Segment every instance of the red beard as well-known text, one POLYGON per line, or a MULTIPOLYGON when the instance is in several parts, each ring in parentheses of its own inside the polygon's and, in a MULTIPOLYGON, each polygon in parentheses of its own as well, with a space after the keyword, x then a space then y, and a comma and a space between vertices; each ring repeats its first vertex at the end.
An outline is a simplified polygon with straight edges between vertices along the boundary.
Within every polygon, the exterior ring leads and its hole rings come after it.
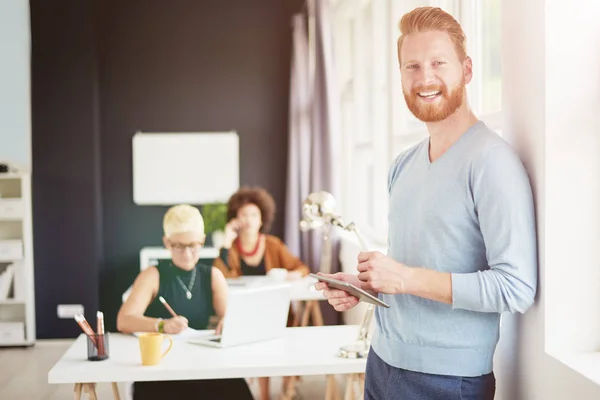
POLYGON ((446 84, 423 85, 414 87, 410 94, 403 92, 406 103, 409 109, 415 117, 424 122, 436 122, 444 120, 454 113, 463 103, 464 100, 465 84, 464 79, 459 86, 449 93, 446 84), (420 92, 430 92, 432 91, 440 91, 439 98, 433 103, 427 103, 417 94, 420 92))

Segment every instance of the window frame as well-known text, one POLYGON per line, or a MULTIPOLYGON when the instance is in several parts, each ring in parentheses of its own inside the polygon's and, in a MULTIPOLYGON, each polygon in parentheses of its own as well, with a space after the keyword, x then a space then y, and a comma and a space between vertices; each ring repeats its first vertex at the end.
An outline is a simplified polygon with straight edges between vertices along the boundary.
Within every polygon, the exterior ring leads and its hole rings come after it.
MULTIPOLYGON (((351 74, 339 80, 340 100, 350 98, 362 100, 355 101, 352 110, 353 123, 342 123, 342 177, 342 197, 339 201, 342 216, 354 221, 368 236, 387 241, 387 210, 388 206, 387 175, 392 162, 398 154, 428 137, 425 124, 413 118, 404 101, 396 53, 396 42, 398 35, 398 17, 416 7, 424 5, 438 6, 451 13, 461 24, 467 36, 468 53, 472 57, 474 66, 473 79, 467 88, 469 102, 476 115, 492 129, 501 133, 503 118, 502 109, 487 114, 482 113, 484 80, 482 59, 485 55, 482 48, 482 8, 479 0, 339 0, 334 5, 333 14, 334 24, 351 24, 351 44, 351 61, 354 65, 337 67, 351 74), (372 168, 372 176, 366 178, 366 182, 356 182, 357 176, 363 172, 357 172, 356 165, 360 159, 366 160, 365 168, 372 168), (369 35, 364 33, 365 25, 359 21, 370 6, 372 13, 369 35), (364 68, 368 62, 372 72, 368 77, 369 82, 365 82, 364 68), (363 42, 369 36, 376 42, 369 45, 363 42), (357 141, 356 129, 365 130, 357 141), (368 189, 370 198, 364 199, 360 197, 368 189), (367 110, 373 110, 373 115, 369 116, 367 110)), ((348 57, 336 58, 336 63, 348 62, 348 57)), ((345 40, 334 35, 334 48, 338 47, 336 40, 345 40)), ((342 106, 341 115, 348 112, 342 106)), ((341 29, 334 29, 338 35, 341 29)))

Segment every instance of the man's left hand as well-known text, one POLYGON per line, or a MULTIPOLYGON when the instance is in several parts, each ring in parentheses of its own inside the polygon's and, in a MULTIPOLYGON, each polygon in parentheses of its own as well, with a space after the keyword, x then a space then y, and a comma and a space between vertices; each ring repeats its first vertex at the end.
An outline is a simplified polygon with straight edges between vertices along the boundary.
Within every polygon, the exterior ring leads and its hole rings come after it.
POLYGON ((379 252, 361 252, 358 256, 358 279, 364 283, 360 286, 367 290, 371 290, 377 293, 392 294, 397 294, 406 293, 407 274, 410 268, 379 252))

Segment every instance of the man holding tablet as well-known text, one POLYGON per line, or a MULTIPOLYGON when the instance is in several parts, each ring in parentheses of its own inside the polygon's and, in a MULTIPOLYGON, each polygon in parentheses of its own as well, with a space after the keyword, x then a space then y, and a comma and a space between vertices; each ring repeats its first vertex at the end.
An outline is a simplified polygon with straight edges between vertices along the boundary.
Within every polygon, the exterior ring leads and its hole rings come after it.
MULTIPOLYGON (((524 312, 533 304, 537 282, 536 235, 532 192, 527 174, 519 158, 508 144, 474 115, 467 102, 466 85, 472 80, 472 60, 466 54, 465 35, 459 23, 450 15, 438 8, 422 7, 409 12, 400 21, 401 35, 398 40, 398 57, 403 90, 408 109, 426 124, 430 137, 399 155, 389 170, 389 247, 387 256, 377 252, 363 252, 358 255, 358 276, 341 273, 326 276, 350 283, 377 296, 391 307, 376 307, 376 329, 367 361, 365 399, 455 400, 462 399, 490 400, 494 398, 495 384, 492 361, 499 336, 499 322, 501 312, 524 312)), ((348 292, 319 281, 317 285, 337 311, 345 311, 355 306, 359 300, 348 292)))

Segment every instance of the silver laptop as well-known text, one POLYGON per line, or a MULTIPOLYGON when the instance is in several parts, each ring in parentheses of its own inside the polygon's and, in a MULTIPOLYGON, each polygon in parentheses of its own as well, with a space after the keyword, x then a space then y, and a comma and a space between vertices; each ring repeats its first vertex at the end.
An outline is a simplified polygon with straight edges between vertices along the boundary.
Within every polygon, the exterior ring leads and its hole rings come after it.
POLYGON ((229 291, 226 313, 224 319, 221 335, 212 335, 190 338, 186 342, 221 348, 257 342, 282 337, 286 328, 290 304, 290 298, 291 288, 289 284, 274 284, 245 288, 238 288, 229 291))

